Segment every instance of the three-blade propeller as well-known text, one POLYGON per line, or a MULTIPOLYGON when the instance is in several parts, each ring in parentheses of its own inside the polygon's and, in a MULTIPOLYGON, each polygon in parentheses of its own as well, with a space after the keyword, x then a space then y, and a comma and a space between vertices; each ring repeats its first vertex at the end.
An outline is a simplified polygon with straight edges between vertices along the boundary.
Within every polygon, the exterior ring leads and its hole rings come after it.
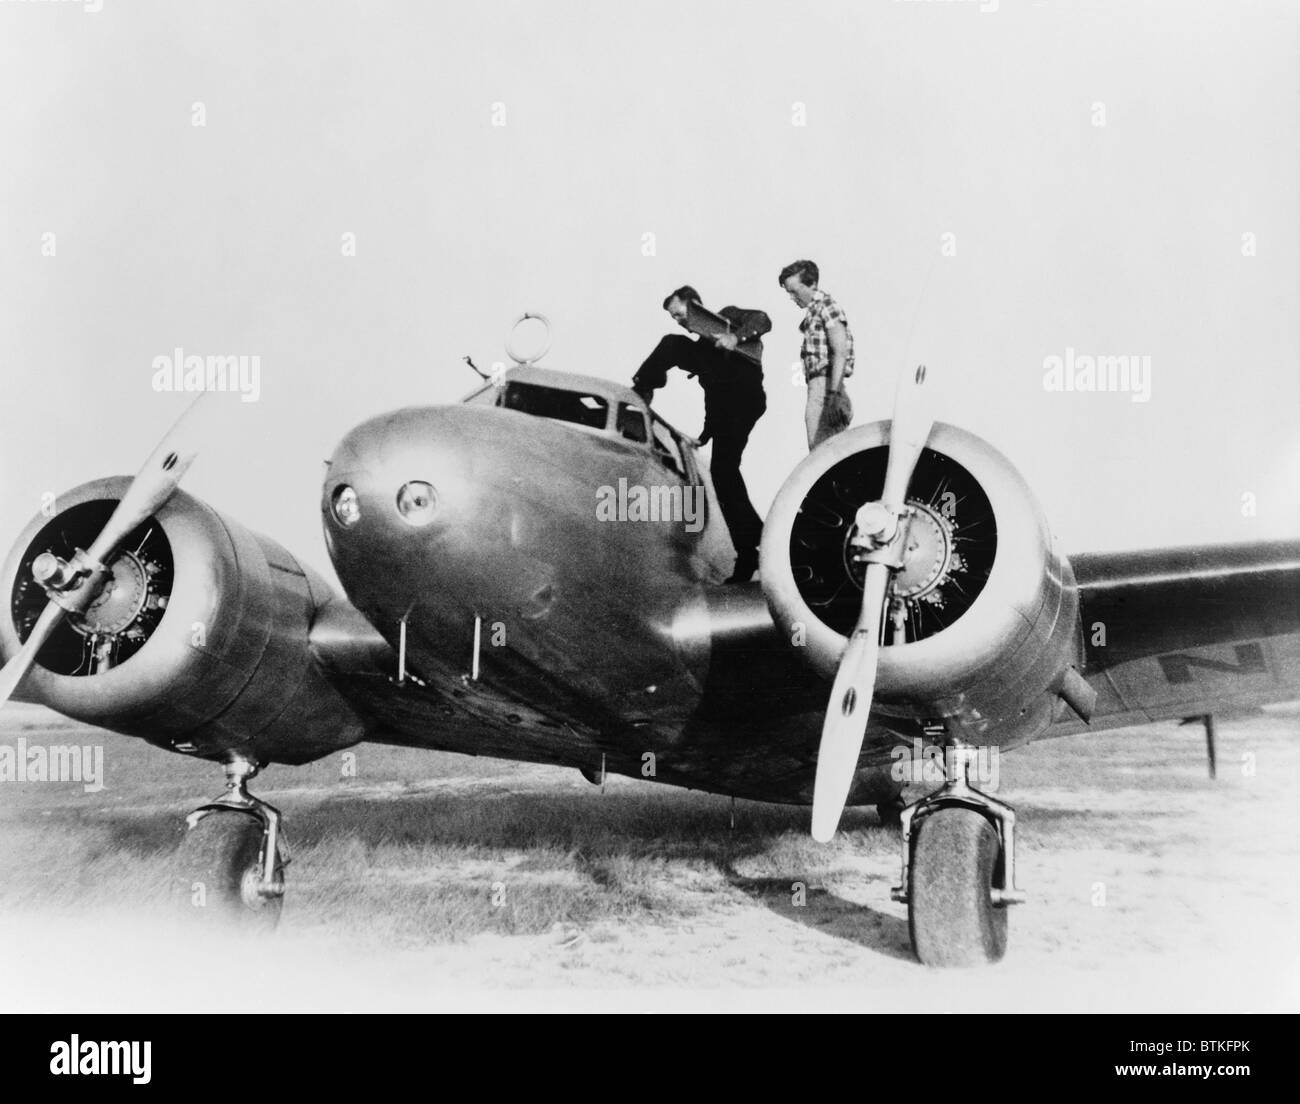
POLYGON ((836 831, 855 776, 870 711, 878 667, 881 629, 892 571, 902 562, 899 542, 906 540, 905 501, 910 480, 933 426, 933 419, 919 392, 926 374, 923 366, 899 380, 890 435, 888 464, 881 498, 858 509, 854 542, 863 551, 882 554, 866 563, 861 611, 838 668, 824 722, 817 764, 812 815, 812 836, 820 842, 828 842, 836 831))
POLYGON ((90 548, 78 554, 72 565, 78 577, 56 600, 51 598, 20 649, 0 671, 0 706, 8 700, 35 662, 36 656, 67 613, 82 613, 99 597, 111 576, 107 566, 131 532, 159 510, 170 498, 201 447, 209 403, 204 402, 210 392, 203 392, 184 412, 148 458, 90 548))

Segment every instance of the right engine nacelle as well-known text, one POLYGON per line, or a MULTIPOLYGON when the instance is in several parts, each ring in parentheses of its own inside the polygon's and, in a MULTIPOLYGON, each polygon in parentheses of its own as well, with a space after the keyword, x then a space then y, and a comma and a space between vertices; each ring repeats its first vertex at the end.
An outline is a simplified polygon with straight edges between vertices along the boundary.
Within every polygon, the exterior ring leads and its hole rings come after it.
MULTIPOLYGON (((218 758, 235 749, 263 762, 303 763, 360 740, 364 725, 319 668, 307 639, 314 617, 331 595, 325 583, 275 542, 250 531, 180 490, 161 509, 129 537, 111 563, 112 579, 86 614, 66 617, 42 649, 15 697, 44 704, 68 716, 197 756, 218 758)), ((0 652, 11 658, 48 602, 32 575, 32 563, 43 552, 68 560, 77 548, 89 548, 131 481, 118 476, 85 484, 59 497, 57 514, 32 520, 0 571, 0 588, 8 608, 0 612, 0 652)))
MULTIPOLYGON (((906 566, 894 575, 879 663, 873 714, 947 724, 969 742, 1011 744, 1031 739, 1049 725, 1063 696, 1085 712, 1087 693, 1074 667, 1081 662, 1077 590, 1068 561, 1054 552, 1044 515, 1018 471, 997 451, 971 433, 937 422, 911 480, 907 501, 913 508, 906 566)), ((832 679, 860 611, 864 568, 852 558, 850 543, 857 507, 880 496, 888 457, 889 422, 879 422, 844 432, 820 447, 796 468, 778 493, 764 526, 761 579, 771 613, 784 634, 822 675, 832 679)))

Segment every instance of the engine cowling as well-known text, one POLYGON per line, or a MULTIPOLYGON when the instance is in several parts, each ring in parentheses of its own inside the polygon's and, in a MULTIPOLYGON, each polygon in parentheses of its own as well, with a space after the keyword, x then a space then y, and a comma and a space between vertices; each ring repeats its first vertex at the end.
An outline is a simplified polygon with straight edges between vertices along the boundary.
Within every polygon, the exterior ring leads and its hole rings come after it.
MULTIPOLYGON (((180 490, 128 539, 111 565, 112 580, 85 614, 67 616, 44 646, 15 697, 45 704, 70 717, 150 741, 163 747, 213 759, 235 749, 265 762, 301 763, 355 743, 364 735, 362 723, 322 673, 310 651, 308 633, 317 610, 332 596, 325 582, 272 540, 251 532, 180 490)), ((131 482, 123 476, 89 482, 57 498, 57 514, 35 518, 19 538, 0 573, 0 592, 10 598, 0 618, 0 645, 6 658, 14 654, 47 601, 31 567, 42 553, 68 561, 78 548, 88 548, 131 482)))
MULTIPOLYGON (((906 501, 913 508, 906 564, 893 578, 876 681, 873 715, 923 722, 944 722, 971 743, 1013 744, 1033 738, 1050 723, 1064 697, 1083 713, 1088 709, 1086 688, 1075 669, 1082 659, 1077 590, 1069 562, 1054 551, 1044 514, 1021 475, 998 451, 966 430, 936 422, 912 479, 906 501)), ((880 497, 888 455, 890 423, 878 422, 842 433, 820 447, 796 468, 778 493, 764 526, 761 579, 770 610, 781 631, 825 678, 833 678, 860 609, 864 568, 852 559, 850 544, 857 507, 880 497)))

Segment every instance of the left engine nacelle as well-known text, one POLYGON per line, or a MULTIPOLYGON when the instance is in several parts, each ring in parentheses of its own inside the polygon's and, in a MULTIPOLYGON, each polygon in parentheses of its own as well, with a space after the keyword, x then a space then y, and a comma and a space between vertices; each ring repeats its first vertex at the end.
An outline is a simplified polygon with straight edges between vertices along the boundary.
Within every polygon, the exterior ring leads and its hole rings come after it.
MULTIPOLYGON (((1044 513, 1021 476, 1004 456, 971 433, 936 422, 909 483, 906 565, 892 576, 872 709, 874 718, 940 723, 969 742, 1013 746, 1041 734, 1067 703, 1086 719, 1093 695, 1076 668, 1083 664, 1077 588, 1068 560, 1054 550, 1044 513)), ((861 609, 864 571, 852 545, 857 508, 880 495, 889 457, 890 423, 880 421, 841 433, 809 455, 781 486, 764 526, 761 579, 770 611, 783 636, 828 680, 833 679, 861 609)))
MULTIPOLYGON (((180 490, 158 512, 130 536, 111 565, 112 579, 85 614, 67 616, 44 647, 15 697, 47 705, 68 717, 145 739, 159 746, 213 759, 235 749, 262 762, 303 763, 359 741, 364 725, 323 674, 309 648, 308 633, 317 610, 331 597, 327 584, 272 540, 251 532, 180 490)), ((22 534, 0 572, 0 593, 10 598, 0 617, 0 649, 6 659, 15 653, 48 599, 32 575, 32 562, 43 552, 70 561, 77 548, 88 548, 131 482, 123 476, 89 482, 59 497, 55 514, 35 518, 22 534)))

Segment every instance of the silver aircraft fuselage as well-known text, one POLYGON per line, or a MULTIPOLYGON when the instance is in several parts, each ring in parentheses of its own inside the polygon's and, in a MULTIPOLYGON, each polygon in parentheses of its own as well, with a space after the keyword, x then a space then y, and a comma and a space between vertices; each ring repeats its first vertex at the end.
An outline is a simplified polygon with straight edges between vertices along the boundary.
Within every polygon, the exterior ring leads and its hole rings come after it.
MULTIPOLYGON (((330 462, 321 500, 327 546, 349 600, 369 624, 320 616, 312 638, 371 636, 352 669, 335 668, 335 683, 371 721, 367 739, 620 773, 767 801, 809 802, 830 684, 772 619, 761 584, 721 585, 735 558, 709 477, 692 441, 661 421, 633 391, 603 380, 522 366, 458 405, 404 409, 361 423, 344 438, 330 462), (403 512, 411 486, 428 487, 415 511, 403 512), (355 510, 344 524, 339 498, 346 491, 355 510)), ((1300 546, 1279 542, 1074 558, 1077 600, 1070 618, 1082 673, 1098 695, 1093 730, 1287 697, 1300 655, 1300 611, 1293 597, 1300 574, 1300 546), (1140 635, 1125 612, 1136 600, 1161 611, 1140 635), (1123 630, 1101 646, 1081 631, 1101 618, 1123 630)), ((898 793, 891 752, 923 736, 923 723, 883 710, 872 715, 850 803, 871 804, 898 793)), ((1056 710, 992 728, 985 742, 1011 746, 1084 727, 1071 712, 1056 710)))

